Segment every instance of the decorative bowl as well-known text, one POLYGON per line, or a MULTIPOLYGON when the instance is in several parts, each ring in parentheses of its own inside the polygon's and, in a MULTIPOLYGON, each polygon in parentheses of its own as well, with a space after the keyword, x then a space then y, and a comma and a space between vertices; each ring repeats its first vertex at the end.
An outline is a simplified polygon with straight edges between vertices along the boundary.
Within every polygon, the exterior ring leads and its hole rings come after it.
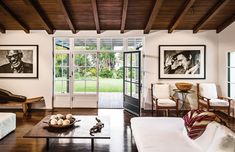
POLYGON ((187 91, 191 89, 193 85, 194 84, 183 82, 178 82, 180 83, 175 83, 175 84, 177 88, 178 89, 182 91, 187 91))
POLYGON ((81 120, 76 120, 73 116, 71 120, 70 119, 70 124, 66 125, 62 125, 54 124, 56 125, 52 124, 51 123, 51 118, 48 122, 44 121, 44 123, 48 124, 49 127, 54 128, 65 128, 72 127, 75 123, 80 121, 81 120))

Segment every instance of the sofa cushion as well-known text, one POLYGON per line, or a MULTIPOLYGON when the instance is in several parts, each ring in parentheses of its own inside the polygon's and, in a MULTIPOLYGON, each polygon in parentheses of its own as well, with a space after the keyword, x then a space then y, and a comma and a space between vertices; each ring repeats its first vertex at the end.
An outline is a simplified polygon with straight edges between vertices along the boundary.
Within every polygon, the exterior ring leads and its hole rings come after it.
POLYGON ((8 134, 14 130, 15 130, 16 126, 16 114, 12 113, 2 113, 1 111, 0 116, 0 139, 4 137, 8 134))
POLYGON ((196 139, 195 140, 196 143, 201 147, 204 152, 206 152, 208 149, 211 143, 212 142, 215 135, 217 129, 220 125, 220 124, 214 121, 210 123, 209 123, 206 128, 206 129, 203 134, 196 139))
POLYGON ((183 117, 183 118, 185 122, 185 126, 188 132, 188 136, 193 139, 195 139, 199 137, 204 131, 209 123, 213 121, 217 121, 220 122, 221 120, 214 113, 206 111, 200 110, 193 110, 189 112, 183 117))
POLYGON ((218 125, 220 126, 218 127, 214 136, 214 138, 209 147, 207 151, 205 152, 235 152, 235 133, 234 133, 229 129, 226 127, 222 125, 218 125))
POLYGON ((175 118, 167 117, 169 118, 163 117, 165 118, 157 117, 139 117, 137 118, 132 118, 131 121, 131 126, 133 135, 139 152, 174 152, 172 151, 179 152, 202 152, 199 146, 192 140, 183 134, 184 127, 184 123, 182 119, 180 118, 175 118))

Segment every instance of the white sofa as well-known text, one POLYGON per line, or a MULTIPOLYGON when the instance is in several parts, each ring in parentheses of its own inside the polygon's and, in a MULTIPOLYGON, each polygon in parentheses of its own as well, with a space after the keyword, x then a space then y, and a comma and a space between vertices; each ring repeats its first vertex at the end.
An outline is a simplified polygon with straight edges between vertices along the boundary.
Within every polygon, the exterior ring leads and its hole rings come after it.
POLYGON ((1 111, 0 116, 0 139, 1 139, 11 132, 15 130, 16 128, 16 114, 14 113, 2 113, 1 111))
POLYGON ((182 118, 166 117, 136 117, 131 119, 131 127, 134 138, 139 152, 235 152, 235 133, 230 130, 224 126, 223 126, 216 122, 211 122, 207 127, 203 134, 197 139, 193 140, 187 136, 187 132, 184 126, 184 122, 182 118))

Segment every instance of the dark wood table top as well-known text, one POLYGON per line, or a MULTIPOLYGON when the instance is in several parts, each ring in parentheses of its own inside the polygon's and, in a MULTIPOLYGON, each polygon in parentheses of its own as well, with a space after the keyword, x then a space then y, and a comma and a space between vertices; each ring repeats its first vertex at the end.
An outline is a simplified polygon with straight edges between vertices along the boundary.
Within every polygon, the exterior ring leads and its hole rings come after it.
POLYGON ((77 119, 75 120, 82 120, 80 121, 75 123, 74 126, 72 126, 68 128, 52 128, 47 125, 49 124, 44 123, 44 121, 48 122, 50 118, 51 115, 49 115, 45 117, 38 123, 27 133, 22 137, 27 138, 90 138, 88 139, 93 138, 98 139, 96 138, 105 139, 109 139, 110 137, 110 121, 108 116, 78 116, 80 115, 73 116, 77 119), (97 133, 94 133, 94 136, 91 136, 89 130, 90 132, 90 128, 94 126, 97 122, 95 119, 96 117, 101 120, 102 123, 104 123, 104 127, 103 127, 101 132, 97 133))

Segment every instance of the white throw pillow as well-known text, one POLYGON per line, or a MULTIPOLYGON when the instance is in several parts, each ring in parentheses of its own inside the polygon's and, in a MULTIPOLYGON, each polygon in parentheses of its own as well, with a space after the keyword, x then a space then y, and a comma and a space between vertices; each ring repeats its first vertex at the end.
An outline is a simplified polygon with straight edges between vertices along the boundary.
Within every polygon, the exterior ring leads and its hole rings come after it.
POLYGON ((206 152, 210 145, 213 140, 214 137, 217 129, 218 128, 220 127, 220 124, 214 121, 210 123, 209 123, 206 128, 206 129, 202 135, 194 140, 204 152, 206 152))
POLYGON ((215 136, 210 146, 207 151, 208 152, 235 152, 235 133, 234 133, 230 130, 224 126, 220 125, 215 134, 215 136))

